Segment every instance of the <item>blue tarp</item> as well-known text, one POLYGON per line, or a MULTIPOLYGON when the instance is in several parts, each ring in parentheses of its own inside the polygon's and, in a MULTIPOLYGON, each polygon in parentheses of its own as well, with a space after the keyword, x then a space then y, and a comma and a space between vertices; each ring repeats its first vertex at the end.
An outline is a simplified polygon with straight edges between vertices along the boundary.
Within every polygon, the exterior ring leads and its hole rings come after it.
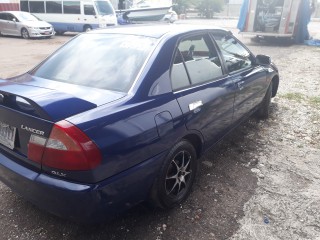
POLYGON ((240 14, 238 22, 237 27, 240 31, 243 31, 245 28, 246 24, 246 20, 249 9, 249 0, 244 0, 241 7, 240 14))
POLYGON ((312 46, 319 46, 320 48, 320 40, 318 39, 312 39, 310 40, 305 40, 304 43, 305 45, 312 46))
POLYGON ((295 42, 298 43, 304 43, 304 40, 308 40, 310 36, 309 35, 308 29, 308 25, 311 19, 311 15, 310 2, 309 0, 302 0, 299 8, 298 19, 298 27, 297 32, 295 38, 295 42))

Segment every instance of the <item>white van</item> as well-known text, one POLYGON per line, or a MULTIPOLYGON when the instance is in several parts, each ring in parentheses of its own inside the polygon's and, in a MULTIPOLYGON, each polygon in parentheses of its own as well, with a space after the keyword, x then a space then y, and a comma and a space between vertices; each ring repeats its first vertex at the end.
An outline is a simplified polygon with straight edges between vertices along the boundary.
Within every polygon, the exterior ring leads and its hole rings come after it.
POLYGON ((21 11, 26 11, 32 13, 41 19, 52 24, 57 34, 62 34, 67 31, 76 32, 82 32, 91 30, 97 28, 104 28, 108 26, 112 26, 117 25, 117 18, 113 7, 109 0, 20 0, 20 7, 21 11))

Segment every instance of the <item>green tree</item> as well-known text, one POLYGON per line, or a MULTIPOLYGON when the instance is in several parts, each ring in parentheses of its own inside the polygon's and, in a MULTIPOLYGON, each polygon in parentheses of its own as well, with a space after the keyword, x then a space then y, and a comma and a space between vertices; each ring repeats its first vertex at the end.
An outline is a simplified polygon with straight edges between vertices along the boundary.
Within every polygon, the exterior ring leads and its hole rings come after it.
POLYGON ((190 8, 190 7, 195 1, 199 1, 197 0, 175 0, 173 1, 174 7, 173 5, 173 10, 177 12, 177 14, 185 14, 187 9, 190 8))
POLYGON ((224 0, 197 0, 196 3, 197 1, 196 5, 201 15, 206 17, 207 18, 212 18, 215 12, 219 12, 223 10, 224 0))

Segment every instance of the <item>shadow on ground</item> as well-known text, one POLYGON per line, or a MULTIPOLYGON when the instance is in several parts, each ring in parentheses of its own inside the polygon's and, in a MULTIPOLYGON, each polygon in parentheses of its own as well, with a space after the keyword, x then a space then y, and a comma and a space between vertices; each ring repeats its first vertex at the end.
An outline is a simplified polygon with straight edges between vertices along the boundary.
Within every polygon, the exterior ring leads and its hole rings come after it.
MULTIPOLYGON (((109 239, 191 239, 226 239, 232 236, 239 226, 237 222, 243 215, 243 206, 254 193, 257 186, 257 179, 250 169, 256 165, 259 154, 259 140, 269 121, 258 122, 253 117, 239 127, 215 148, 211 149, 202 157, 198 176, 189 199, 179 207, 167 211, 151 209, 144 205, 140 205, 129 211, 125 215, 106 223, 90 226, 79 225, 53 216, 35 207, 14 194, 8 189, 3 192, 7 195, 4 198, 13 200, 5 203, 1 210, 2 219, 0 222, 3 230, 2 234, 5 238, 16 237, 20 239, 84 239, 88 240, 109 239)), ((271 107, 275 110, 275 104, 271 107)))

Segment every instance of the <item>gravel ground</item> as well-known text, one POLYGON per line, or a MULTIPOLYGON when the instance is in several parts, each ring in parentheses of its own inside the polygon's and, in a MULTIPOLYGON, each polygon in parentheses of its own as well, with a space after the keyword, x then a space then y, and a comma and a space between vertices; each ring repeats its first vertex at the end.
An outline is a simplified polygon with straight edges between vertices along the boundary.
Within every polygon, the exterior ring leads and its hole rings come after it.
MULTIPOLYGON (((281 81, 278 95, 271 104, 271 118, 265 121, 257 121, 253 118, 242 125, 214 149, 210 150, 202 159, 201 167, 192 193, 188 200, 178 208, 168 211, 152 210, 143 205, 138 206, 114 221, 94 226, 83 226, 60 219, 40 210, 14 193, 0 182, 0 239, 131 239, 249 239, 320 239, 320 161, 320 48, 301 45, 290 45, 279 42, 273 43, 252 43, 248 37, 239 36, 255 54, 262 53, 270 55, 280 69, 281 81)), ((5 78, 25 72, 70 38, 70 36, 59 36, 49 40, 25 40, 17 38, 0 37, 0 77, 5 78)), ((228 20, 217 20, 207 21, 193 20, 188 23, 213 24, 227 28, 236 33, 236 21, 228 20)), ((309 28, 312 35, 320 40, 320 22, 312 22, 309 28)))
MULTIPOLYGON (((270 119, 263 123, 264 127, 256 139, 260 146, 259 152, 253 154, 251 158, 257 159, 258 165, 250 170, 258 175, 258 186, 253 197, 244 205, 245 217, 240 220, 240 228, 232 238, 233 239, 320 239, 320 153, 320 48, 301 45, 285 47, 278 47, 267 45, 262 50, 272 56, 280 70, 281 76, 281 84, 278 97, 274 99, 272 106, 272 114, 270 119)), ((319 39, 320 23, 311 23, 310 31, 313 36, 319 39)), ((262 51, 259 46, 250 46, 253 50, 262 51)))

